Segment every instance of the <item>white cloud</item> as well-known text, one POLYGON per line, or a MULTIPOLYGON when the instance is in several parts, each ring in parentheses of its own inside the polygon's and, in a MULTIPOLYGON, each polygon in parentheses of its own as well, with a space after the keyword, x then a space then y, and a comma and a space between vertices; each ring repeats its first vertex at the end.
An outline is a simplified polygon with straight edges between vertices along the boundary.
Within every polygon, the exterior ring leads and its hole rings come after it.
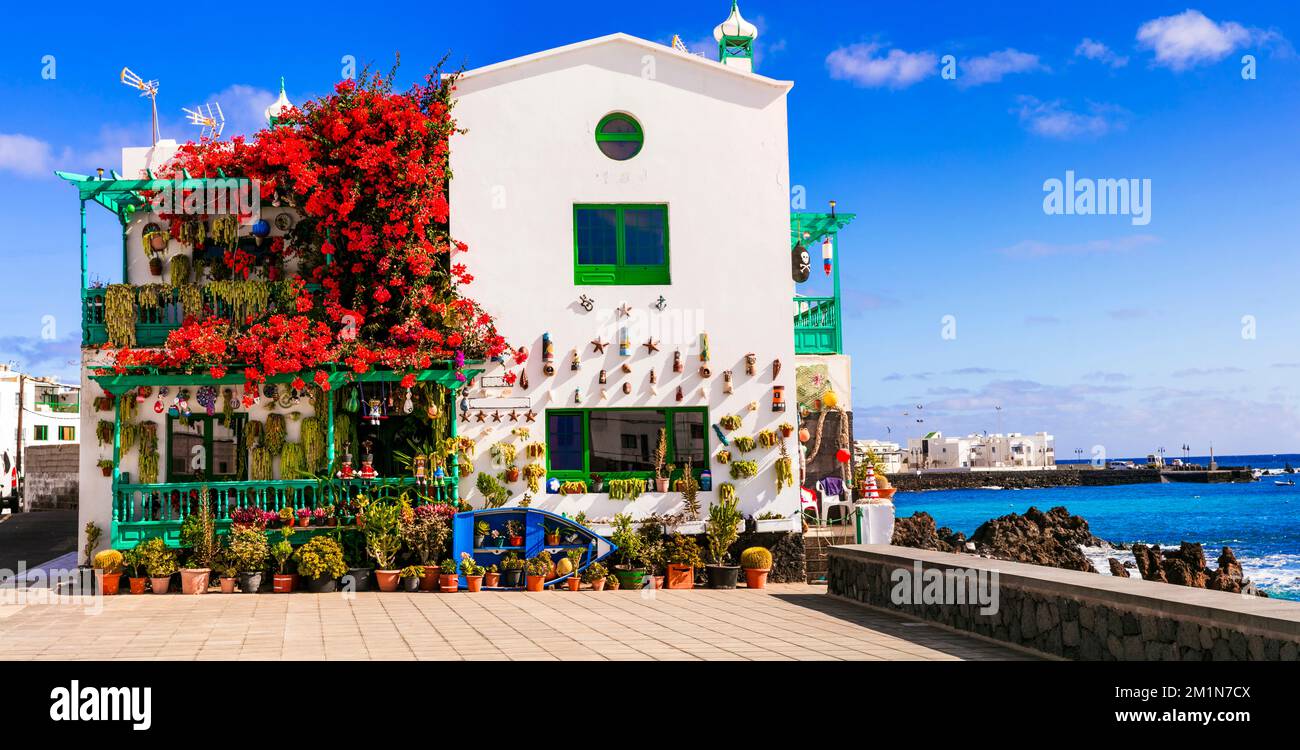
POLYGON ((959 85, 969 87, 998 82, 1005 76, 1010 74, 1043 71, 1047 70, 1036 55, 1019 51, 1012 47, 982 56, 970 58, 960 63, 957 81, 959 85))
MULTIPOLYGON (((235 135, 251 135, 267 126, 264 114, 266 108, 278 98, 278 94, 269 90, 245 84, 234 84, 219 92, 212 95, 207 101, 195 104, 206 104, 215 102, 219 104, 225 117, 226 122, 222 138, 227 139, 235 135)), ((189 126, 194 130, 188 137, 198 140, 198 126, 189 126)), ((196 105, 187 105, 192 109, 196 105)))
POLYGON ((925 51, 913 53, 898 49, 891 49, 882 55, 882 45, 875 43, 859 43, 835 49, 826 57, 826 65, 833 79, 848 80, 861 87, 903 89, 937 73, 938 57, 932 52, 925 51))
POLYGON ((1107 65, 1113 68, 1123 67, 1128 64, 1129 60, 1128 56, 1120 56, 1103 43, 1085 37, 1076 47, 1074 53, 1076 57, 1081 57, 1107 65))
POLYGON ((51 144, 37 138, 22 134, 8 134, 0 133, 0 171, 9 171, 25 177, 35 177, 50 176, 55 168, 51 144))
POLYGON ((1236 50, 1250 44, 1286 47, 1286 40, 1277 32, 1245 27, 1239 23, 1230 21, 1216 23, 1197 10, 1189 9, 1179 14, 1156 18, 1142 24, 1137 31, 1137 39, 1141 47, 1154 51, 1156 65, 1168 67, 1175 71, 1183 71, 1198 65, 1216 62, 1223 59, 1236 50))
POLYGON ((1011 257, 1022 258, 1036 258, 1056 256, 1107 255, 1127 253, 1160 242, 1159 238, 1149 234, 1138 234, 1078 243, 1054 243, 1035 240, 1025 240, 1010 246, 999 249, 995 252, 1011 257))
POLYGON ((1069 110, 1058 100, 1043 102, 1031 96, 1022 96, 1017 99, 1020 108, 1016 111, 1022 124, 1031 132, 1044 137, 1059 139, 1070 139, 1080 137, 1097 137, 1123 127, 1123 110, 1112 105, 1090 103, 1087 113, 1069 110))

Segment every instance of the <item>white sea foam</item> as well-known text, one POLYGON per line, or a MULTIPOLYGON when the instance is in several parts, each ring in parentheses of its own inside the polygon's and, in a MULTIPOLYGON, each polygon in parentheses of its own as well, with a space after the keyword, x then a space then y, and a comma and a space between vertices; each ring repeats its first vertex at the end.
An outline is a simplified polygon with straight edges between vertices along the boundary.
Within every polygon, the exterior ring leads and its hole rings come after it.
MULTIPOLYGON (((1300 554, 1276 553, 1259 557, 1239 556, 1237 561, 1242 565, 1244 576, 1261 589, 1272 594, 1294 599, 1300 598, 1300 554)), ((1129 567, 1128 563, 1136 563, 1132 551, 1105 546, 1081 546, 1080 549, 1101 575, 1112 575, 1106 558, 1113 557, 1129 568, 1131 577, 1140 577, 1135 566, 1129 567)), ((1207 554, 1207 565, 1212 569, 1217 568, 1217 554, 1207 554)), ((1168 545, 1161 549, 1177 549, 1177 545, 1168 545)))

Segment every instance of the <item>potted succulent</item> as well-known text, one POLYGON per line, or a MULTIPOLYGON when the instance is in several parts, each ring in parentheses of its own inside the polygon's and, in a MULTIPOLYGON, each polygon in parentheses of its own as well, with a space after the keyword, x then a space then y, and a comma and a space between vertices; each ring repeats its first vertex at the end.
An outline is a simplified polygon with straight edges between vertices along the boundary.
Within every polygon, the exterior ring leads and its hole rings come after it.
POLYGON ((484 576, 483 585, 488 588, 495 588, 499 585, 500 579, 500 573, 497 564, 491 564, 485 569, 484 576))
POLYGON ((222 548, 217 552, 212 566, 218 574, 221 594, 231 594, 235 593, 238 580, 238 569, 226 548, 222 548))
POLYGON ((782 423, 779 427, 782 438, 788 438, 792 436, 794 432, 794 425, 789 423, 782 423))
POLYGON ((705 529, 709 554, 713 564, 706 566, 709 587, 716 589, 732 589, 736 588, 740 567, 726 564, 729 559, 729 549, 736 541, 739 535, 737 526, 744 520, 737 507, 738 500, 734 497, 720 498, 718 502, 710 507, 709 517, 705 524, 705 529))
POLYGON ((316 526, 325 526, 331 517, 330 510, 324 507, 320 507, 312 510, 312 523, 316 526))
POLYGON ((197 510, 186 517, 181 529, 181 544, 190 549, 190 555, 184 568, 180 570, 182 589, 183 594, 204 594, 208 589, 213 562, 218 548, 215 537, 215 526, 210 507, 209 489, 205 486, 200 490, 197 510))
POLYGON ((580 590, 582 580, 580 576, 579 569, 583 557, 586 550, 577 547, 566 550, 567 561, 570 565, 569 572, 570 577, 566 581, 567 586, 570 591, 576 591, 580 590))
POLYGON ((229 553, 238 570, 239 588, 243 594, 256 594, 261 585, 264 567, 270 553, 267 537, 258 526, 242 526, 232 527, 229 546, 229 553))
POLYGON ((110 549, 99 552, 94 556, 92 566, 97 576, 100 590, 103 595, 116 595, 119 590, 124 564, 124 558, 122 552, 110 549))
POLYGON ((365 515, 365 535, 367 552, 376 562, 375 580, 381 592, 395 592, 400 584, 400 570, 394 567, 396 558, 402 547, 401 524, 401 510, 398 505, 389 503, 372 503, 367 507, 365 515))
POLYGON ((548 522, 544 524, 545 533, 544 542, 546 546, 556 546, 560 544, 560 538, 561 528, 559 524, 553 524, 548 522))
POLYGON ((657 446, 656 446, 654 459, 655 463, 655 487, 657 492, 667 492, 669 487, 669 475, 666 465, 667 450, 666 435, 666 428, 660 428, 657 446))
POLYGON ((337 579, 348 572, 342 547, 337 540, 327 536, 317 536, 299 548, 296 553, 298 573, 305 578, 308 590, 312 593, 327 593, 335 591, 338 585, 337 579))
POLYGON ((502 587, 509 588, 519 588, 523 583, 522 579, 525 567, 525 561, 512 552, 508 554, 502 561, 501 566, 502 570, 500 583, 502 587))
POLYGON ((155 537, 144 542, 144 562, 146 573, 150 580, 150 588, 154 594, 167 594, 172 576, 178 569, 175 551, 167 548, 163 539, 155 537))
POLYGON ((411 565, 402 569, 399 575, 401 587, 405 592, 415 592, 419 591, 421 581, 424 576, 424 566, 416 565, 411 565))
POLYGON ((467 591, 472 593, 480 591, 482 587, 485 571, 483 567, 477 563, 469 553, 462 553, 459 566, 460 572, 466 577, 467 591))
POLYGON ((136 595, 144 594, 146 584, 148 579, 142 575, 144 568, 143 542, 139 542, 135 548, 127 551, 123 554, 123 565, 128 574, 129 593, 136 595))
POLYGON ((608 573, 604 565, 598 562, 592 562, 582 573, 581 580, 589 584, 594 591, 600 591, 604 589, 606 585, 606 580, 608 573))
POLYGON ((291 527, 295 525, 295 518, 294 509, 290 506, 284 506, 278 511, 277 516, 280 523, 283 526, 291 527))
POLYGON ((485 520, 478 520, 475 526, 474 543, 474 548, 483 548, 486 540, 491 530, 489 522, 485 520))
POLYGON ((516 520, 508 520, 505 525, 506 535, 509 547, 522 547, 523 543, 522 524, 516 520))
POLYGON ((620 582, 618 577, 612 573, 605 578, 605 587, 607 590, 614 591, 619 590, 620 586, 620 582))
POLYGON ((310 526, 312 517, 312 511, 308 508, 301 508, 296 510, 297 524, 300 527, 306 527, 310 526))
POLYGON ((273 575, 273 593, 292 593, 294 586, 294 577, 286 572, 286 565, 293 556, 294 550, 288 536, 293 532, 287 529, 283 537, 270 547, 270 555, 276 563, 278 572, 273 575))
POLYGON ((704 566, 700 548, 696 540, 692 537, 675 534, 666 547, 667 571, 667 589, 694 589, 694 573, 696 569, 704 566))
POLYGON ((526 592, 540 592, 544 590, 546 580, 554 565, 549 552, 543 551, 527 561, 526 592))
POLYGON ((113 461, 106 459, 98 461, 96 465, 100 468, 104 477, 112 477, 113 461))
POLYGON ((745 571, 747 582, 747 587, 753 589, 764 589, 772 564, 772 554, 767 548, 755 546, 746 549, 741 553, 740 560, 741 566, 745 571))
POLYGON ((610 538, 617 547, 622 564, 614 566, 614 572, 622 588, 633 589, 641 589, 646 571, 644 566, 642 537, 633 529, 631 516, 627 514, 617 514, 614 519, 614 530, 610 538))
POLYGON ((450 559, 445 559, 439 565, 439 585, 441 593, 457 593, 459 586, 459 578, 456 564, 450 559))

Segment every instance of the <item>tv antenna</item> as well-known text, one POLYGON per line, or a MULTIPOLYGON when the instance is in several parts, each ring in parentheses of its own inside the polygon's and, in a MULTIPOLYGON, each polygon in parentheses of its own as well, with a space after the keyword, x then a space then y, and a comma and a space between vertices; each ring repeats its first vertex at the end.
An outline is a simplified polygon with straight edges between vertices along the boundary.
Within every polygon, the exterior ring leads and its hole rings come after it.
POLYGON ((152 144, 156 145, 159 139, 159 132, 156 99, 160 83, 156 80, 146 81, 125 66, 120 73, 121 82, 140 91, 142 97, 147 97, 151 99, 152 119, 152 144))
POLYGON ((219 104, 214 102, 206 105, 201 105, 195 109, 182 108, 191 124, 200 125, 200 137, 212 140, 219 138, 223 131, 225 122, 224 115, 219 104))

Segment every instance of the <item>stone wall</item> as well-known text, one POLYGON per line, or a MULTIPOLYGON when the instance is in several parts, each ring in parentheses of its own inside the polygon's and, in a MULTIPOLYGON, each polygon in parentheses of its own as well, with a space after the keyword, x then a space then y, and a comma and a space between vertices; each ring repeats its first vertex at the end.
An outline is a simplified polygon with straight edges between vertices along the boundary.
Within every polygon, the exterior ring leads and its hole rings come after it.
MULTIPOLYGON (((836 458, 841 427, 841 418, 849 420, 849 434, 852 435, 852 412, 828 411, 823 427, 821 444, 816 456, 807 462, 805 480, 802 485, 813 489, 818 481, 828 476, 841 477, 841 466, 836 458)), ((820 414, 815 413, 803 418, 800 426, 808 428, 812 437, 805 446, 810 452, 816 439, 816 428, 820 414)), ((848 478, 852 478, 853 463, 852 458, 849 463, 848 478)), ((852 445, 848 449, 852 454, 852 445)))
POLYGON ((1300 604, 1276 600, 959 555, 880 545, 849 545, 831 549, 828 570, 828 591, 832 595, 1024 647, 1046 655, 1078 660, 1127 661, 1158 660, 1204 661, 1235 660, 1296 661, 1300 644, 1300 604), (914 579, 918 562, 924 572, 922 580, 959 571, 985 575, 996 595, 996 610, 985 614, 973 596, 960 604, 946 597, 923 596, 917 603, 907 602, 900 587, 914 579))
POLYGON ((1147 483, 1159 483, 1161 479, 1159 470, 1137 469, 1133 470, 1079 469, 1058 468, 1054 470, 1020 471, 959 471, 918 474, 910 473, 888 474, 890 482, 900 491, 946 490, 951 489, 973 489, 989 486, 1020 489, 1065 486, 1100 486, 1147 483))
MULTIPOLYGON (((748 547, 757 546, 765 547, 773 553, 772 569, 767 580, 773 583, 804 583, 806 578, 806 558, 803 535, 798 532, 755 532, 741 534, 737 542, 730 549, 733 564, 738 564, 741 552, 748 547)), ((707 540, 703 536, 699 540, 701 545, 707 545, 707 540)))
POLYGON ((79 483, 79 446, 76 442, 56 445, 26 447, 24 455, 24 472, 23 487, 25 507, 29 510, 78 509, 79 483))

